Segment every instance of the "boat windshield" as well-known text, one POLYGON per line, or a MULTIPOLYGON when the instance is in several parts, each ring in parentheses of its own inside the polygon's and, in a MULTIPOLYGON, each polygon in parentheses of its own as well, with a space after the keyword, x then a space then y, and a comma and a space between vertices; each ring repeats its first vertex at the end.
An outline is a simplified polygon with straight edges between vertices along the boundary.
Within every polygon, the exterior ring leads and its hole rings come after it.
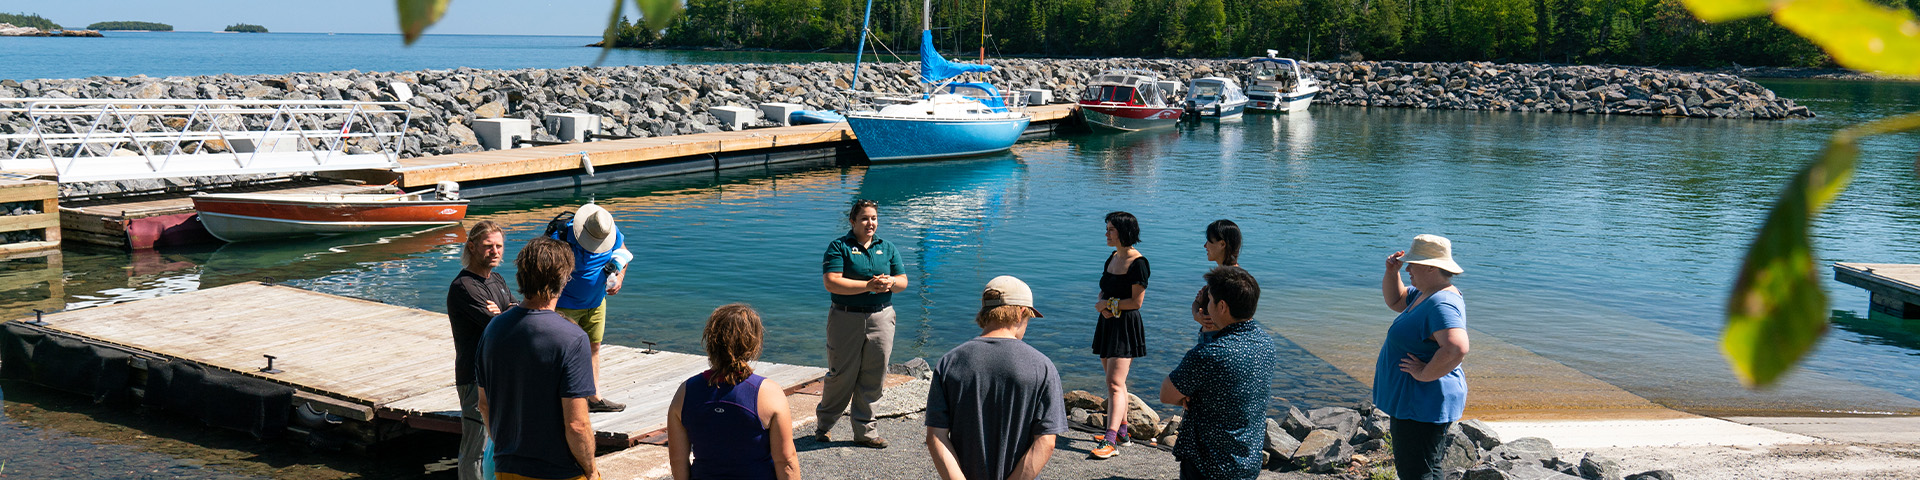
POLYGON ((1134 87, 1110 85, 1091 85, 1084 99, 1101 102, 1113 102, 1135 104, 1143 103, 1134 87))
POLYGON ((1223 85, 1216 83, 1198 83, 1193 86, 1191 91, 1192 95, 1198 96, 1209 97, 1220 95, 1223 89, 1223 85))

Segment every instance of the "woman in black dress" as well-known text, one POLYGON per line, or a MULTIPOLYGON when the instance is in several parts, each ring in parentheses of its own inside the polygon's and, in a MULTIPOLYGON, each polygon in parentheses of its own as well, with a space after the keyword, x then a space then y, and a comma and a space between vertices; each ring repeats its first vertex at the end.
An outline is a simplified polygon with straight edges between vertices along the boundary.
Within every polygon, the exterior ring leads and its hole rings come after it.
POLYGON ((1139 242, 1139 226, 1136 218, 1127 212, 1113 212, 1106 216, 1106 242, 1115 249, 1105 263, 1100 282, 1100 297, 1095 309, 1099 312, 1092 346, 1095 353, 1101 357, 1109 392, 1106 432, 1097 442, 1091 453, 1094 458, 1109 458, 1118 454, 1117 445, 1128 443, 1129 427, 1126 421, 1129 410, 1129 398, 1126 381, 1132 358, 1145 356, 1144 327, 1139 311, 1142 306, 1150 272, 1147 260, 1132 246, 1139 242))

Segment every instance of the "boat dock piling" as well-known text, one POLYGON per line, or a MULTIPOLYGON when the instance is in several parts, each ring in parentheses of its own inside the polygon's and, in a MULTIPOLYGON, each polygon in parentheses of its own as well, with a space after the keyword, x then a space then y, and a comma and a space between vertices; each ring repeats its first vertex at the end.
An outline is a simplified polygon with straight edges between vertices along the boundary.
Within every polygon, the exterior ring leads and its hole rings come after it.
POLYGON ((26 232, 38 232, 37 239, 11 242, 0 240, 0 258, 12 258, 31 253, 58 249, 62 236, 58 184, 52 181, 38 180, 0 179, 0 233, 26 232), (12 214, 14 209, 6 206, 15 203, 23 204, 34 213, 28 213, 23 209, 21 214, 12 214))
POLYGON ((1836 262, 1833 266, 1836 281, 1862 288, 1870 292, 1871 311, 1883 313, 1902 319, 1920 319, 1920 265, 1910 264, 1876 264, 1836 262))
MULTIPOLYGON (((245 283, 125 303, 55 313, 0 324, 0 377, 24 380, 105 400, 162 408, 263 437, 305 434, 307 442, 365 447, 419 430, 459 432, 460 410, 454 382, 454 349, 445 314, 257 282, 245 283)), ((626 448, 664 429, 667 407, 678 384, 708 367, 705 356, 604 345, 602 349, 601 396, 630 405, 624 412, 591 414, 598 442, 604 447, 626 448)), ((825 375, 823 368, 755 362, 756 372, 796 389, 825 375)))

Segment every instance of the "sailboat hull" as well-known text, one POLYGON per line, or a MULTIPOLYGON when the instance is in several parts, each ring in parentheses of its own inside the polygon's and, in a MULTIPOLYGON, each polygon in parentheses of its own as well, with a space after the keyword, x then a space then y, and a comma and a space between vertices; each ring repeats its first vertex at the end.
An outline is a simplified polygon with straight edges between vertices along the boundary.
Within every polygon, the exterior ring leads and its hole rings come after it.
POLYGON ((901 117, 858 112, 846 114, 847 120, 870 161, 877 163, 959 157, 986 154, 1009 149, 1025 131, 1031 120, 1031 115, 1021 115, 1015 118, 974 119, 901 117))

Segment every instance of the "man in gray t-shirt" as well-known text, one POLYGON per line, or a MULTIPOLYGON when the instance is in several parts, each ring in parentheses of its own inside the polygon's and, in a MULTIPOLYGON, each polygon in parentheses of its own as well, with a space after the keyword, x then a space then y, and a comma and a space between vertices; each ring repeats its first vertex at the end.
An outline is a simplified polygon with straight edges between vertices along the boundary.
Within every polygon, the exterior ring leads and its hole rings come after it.
POLYGON ((1034 308, 1031 290, 1025 283, 1008 275, 991 280, 983 293, 983 306, 976 318, 984 333, 942 356, 933 369, 933 377, 927 401, 928 449, 943 480, 1036 479, 1053 452, 1056 436, 1068 430, 1060 380, 1056 368, 1046 356, 1022 341, 1030 318, 1043 316, 1034 308))

